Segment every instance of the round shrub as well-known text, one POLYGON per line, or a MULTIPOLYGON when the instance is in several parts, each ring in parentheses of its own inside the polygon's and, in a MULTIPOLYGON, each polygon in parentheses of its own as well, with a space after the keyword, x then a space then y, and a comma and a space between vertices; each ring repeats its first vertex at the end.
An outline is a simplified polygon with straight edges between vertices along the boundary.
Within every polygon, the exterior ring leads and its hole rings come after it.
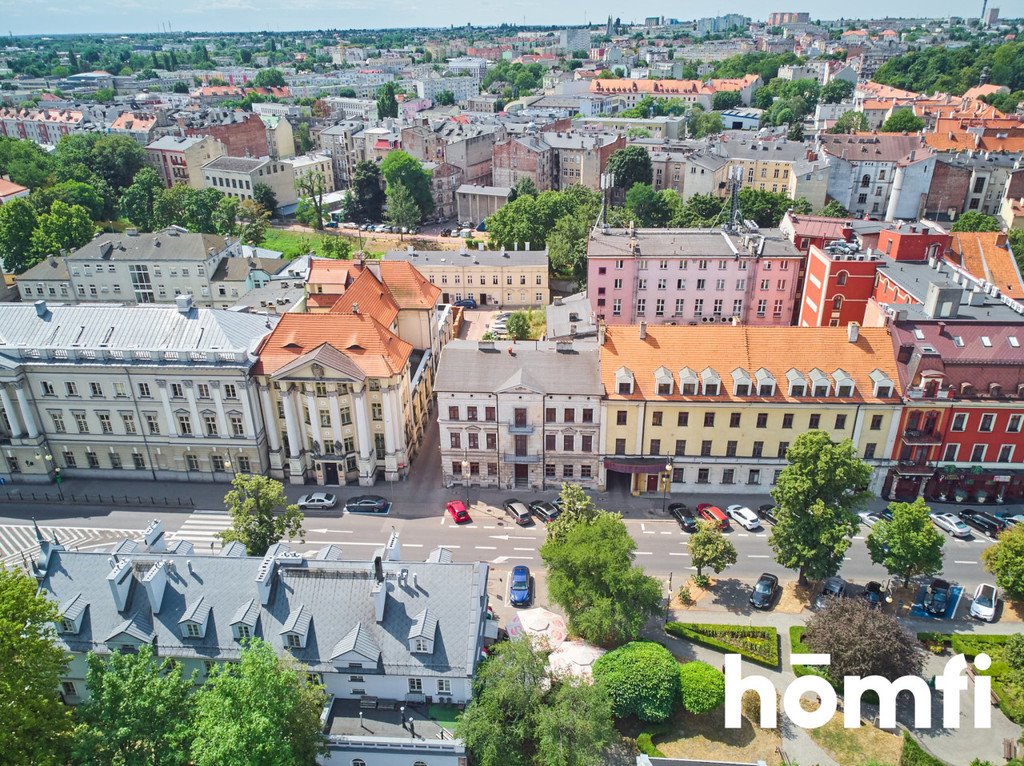
POLYGON ((697 660, 681 665, 679 669, 680 683, 680 692, 683 706, 688 713, 699 715, 713 711, 724 704, 725 696, 725 680, 722 672, 709 664, 697 660))
POLYGON ((666 720, 671 714, 679 693, 679 665, 670 652, 659 644, 647 641, 635 641, 627 644, 599 658, 593 668, 594 680, 605 688, 612 702, 614 716, 620 718, 634 716, 643 721, 657 722, 666 720))

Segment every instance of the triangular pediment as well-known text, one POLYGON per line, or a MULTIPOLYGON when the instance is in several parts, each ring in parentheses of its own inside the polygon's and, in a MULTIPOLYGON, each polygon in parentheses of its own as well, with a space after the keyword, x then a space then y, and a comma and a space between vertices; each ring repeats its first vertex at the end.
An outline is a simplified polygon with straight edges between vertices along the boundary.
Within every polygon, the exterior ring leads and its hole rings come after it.
POLYGON ((299 377, 324 378, 335 380, 340 378, 362 382, 366 376, 357 363, 342 351, 327 343, 323 343, 312 350, 299 356, 273 373, 272 379, 299 377))

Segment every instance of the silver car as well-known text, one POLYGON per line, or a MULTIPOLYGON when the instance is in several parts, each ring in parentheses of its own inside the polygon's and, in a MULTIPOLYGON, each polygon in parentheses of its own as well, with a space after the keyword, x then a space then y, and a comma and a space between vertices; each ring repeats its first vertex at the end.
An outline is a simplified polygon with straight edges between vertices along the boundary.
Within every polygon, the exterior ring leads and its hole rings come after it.
POLYGON ((967 538, 971 536, 970 528, 959 519, 955 514, 949 513, 930 513, 929 517, 935 525, 952 536, 959 538, 967 538))
POLYGON ((312 509, 330 509, 335 507, 337 503, 337 499, 335 495, 325 492, 314 492, 300 497, 297 502, 298 507, 305 510, 312 509))
POLYGON ((987 622, 991 622, 995 619, 998 602, 998 591, 994 585, 988 583, 979 585, 975 592, 969 612, 970 616, 987 622))

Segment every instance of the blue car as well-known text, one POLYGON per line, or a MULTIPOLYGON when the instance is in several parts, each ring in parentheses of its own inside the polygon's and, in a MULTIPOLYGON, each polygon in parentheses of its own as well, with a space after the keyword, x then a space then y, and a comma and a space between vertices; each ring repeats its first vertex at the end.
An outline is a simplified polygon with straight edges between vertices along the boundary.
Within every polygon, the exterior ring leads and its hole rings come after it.
POLYGON ((520 565, 513 568, 510 580, 510 592, 509 601, 512 606, 524 606, 529 604, 532 598, 532 583, 529 568, 523 565, 520 565))

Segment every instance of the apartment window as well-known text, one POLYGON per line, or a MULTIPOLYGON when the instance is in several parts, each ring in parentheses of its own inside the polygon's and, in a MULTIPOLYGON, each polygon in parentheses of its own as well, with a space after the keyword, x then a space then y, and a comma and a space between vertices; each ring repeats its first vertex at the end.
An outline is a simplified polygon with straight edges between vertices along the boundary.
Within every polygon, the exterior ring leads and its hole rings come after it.
POLYGON ((206 436, 218 436, 218 425, 216 415, 203 415, 204 431, 206 436))
POLYGON ((330 413, 328 410, 320 409, 318 415, 319 413, 319 421, 320 427, 325 428, 331 426, 331 422, 330 413))
POLYGON ((652 414, 652 426, 661 426, 663 423, 663 411, 654 411, 652 414))
POLYGON ((741 413, 735 412, 730 414, 730 427, 735 428, 740 427, 741 423, 741 413))
POLYGON ((617 438, 615 441, 615 455, 625 455, 625 450, 626 440, 623 438, 617 438))
POLYGON ((1020 433, 1023 416, 1019 414, 1011 414, 1008 419, 1006 430, 1007 433, 1020 433))
POLYGON ((66 426, 62 413, 56 412, 50 414, 53 423, 54 431, 57 433, 66 433, 66 426))
POLYGON ((993 430, 995 415, 990 413, 986 413, 981 415, 981 420, 979 428, 979 431, 984 432, 990 432, 993 430))
POLYGON ((703 307, 704 301, 701 297, 694 300, 694 316, 698 317, 702 316, 703 312, 703 307))
POLYGON ((151 398, 151 391, 149 383, 141 383, 141 382, 136 385, 138 385, 139 396, 142 398, 151 398))
POLYGON ((646 299, 642 298, 638 298, 636 302, 636 313, 639 315, 645 315, 646 309, 646 299))
POLYGON ((756 428, 767 428, 768 420, 768 413, 758 413, 756 420, 756 428))
POLYGON ((354 437, 346 437, 343 441, 343 450, 345 454, 349 454, 355 452, 355 442, 354 437))
POLYGON ((66 389, 66 395, 69 397, 78 397, 79 395, 77 383, 68 381, 65 385, 66 389))
POLYGON ((764 441, 754 441, 752 448, 752 457, 756 458, 760 458, 763 454, 764 441))
POLYGON ((737 453, 737 448, 738 444, 736 440, 731 440, 727 442, 726 453, 726 457, 735 457, 737 453))
POLYGON ((148 433, 152 435, 159 435, 160 432, 159 421, 158 417, 154 414, 146 414, 145 417, 147 429, 148 433))
POLYGON ((697 482, 699 484, 706 484, 710 483, 710 473, 709 469, 705 468, 698 469, 697 482))
POLYGON ((788 450, 789 442, 780 442, 778 447, 777 456, 779 458, 784 459, 788 450))
POLYGON ((987 448, 987 445, 981 444, 977 444, 972 447, 971 458, 971 462, 977 463, 984 462, 987 448))
POLYGON ((467 421, 478 421, 478 408, 474 406, 467 406, 467 421))
POLYGON ((556 465, 548 463, 544 466, 545 474, 545 478, 556 478, 557 472, 556 465))
POLYGON ((871 417, 869 428, 871 430, 880 430, 882 426, 883 420, 883 416, 880 414, 876 414, 871 417))
POLYGON ((650 443, 650 455, 661 455, 661 448, 660 439, 652 439, 650 443))
POLYGON ((592 452, 593 446, 593 436, 589 434, 581 435, 581 452, 586 453, 592 452))
POLYGON ((371 416, 374 421, 379 421, 383 420, 382 406, 381 403, 375 403, 377 402, 371 404, 371 416))
POLYGON ((684 299, 676 299, 675 304, 674 316, 681 316, 684 312, 684 299))
POLYGON ((183 388, 182 384, 178 383, 171 383, 171 396, 174 398, 183 398, 184 396, 183 388))
POLYGON ((747 485, 760 485, 760 469, 750 469, 748 473, 747 485))
POLYGON ((662 297, 655 300, 655 316, 664 316, 665 312, 665 301, 662 297))
POLYGON ((486 433, 485 436, 485 442, 487 450, 496 450, 496 433, 486 433))
POLYGON ((811 414, 809 417, 809 429, 817 429, 820 424, 820 414, 811 414))
POLYGON ((722 484, 731 484, 735 483, 735 470, 731 468, 723 469, 722 480, 722 484))
POLYGON ((688 412, 678 412, 677 415, 677 427, 688 427, 688 412))
POLYGON ((209 385, 204 383, 197 384, 197 394, 198 398, 203 399, 210 399, 210 389, 209 385))
POLYGON ((210 457, 212 470, 216 472, 223 472, 226 467, 225 461, 223 456, 213 455, 210 457))
POLYGON ((121 470, 123 467, 122 459, 120 454, 116 452, 109 453, 110 464, 111 468, 117 470, 121 470))
POLYGON ((90 397, 103 397, 102 388, 99 382, 90 382, 90 397))
POLYGON ((618 410, 616 413, 616 425, 622 426, 627 425, 628 419, 628 411, 624 410, 618 410))
POLYGON ((41 384, 41 392, 43 396, 54 396, 55 394, 54 388, 52 384, 48 382, 44 381, 41 384))
POLYGON ((613 311, 613 316, 621 316, 621 299, 615 298, 617 299, 613 299, 612 307, 613 311))
POLYGON ((113 434, 112 422, 109 414, 101 413, 97 415, 101 426, 101 433, 108 434, 113 434))
POLYGON ((573 434, 567 434, 563 436, 563 451, 570 452, 574 451, 575 445, 575 438, 573 434))
POLYGON ((847 416, 844 414, 837 414, 835 420, 835 429, 844 429, 846 424, 846 420, 847 416))
POLYGON ((593 416, 594 410, 591 408, 585 408, 582 412, 582 423, 593 423, 593 416))
POLYGON ((865 445, 864 458, 867 459, 871 459, 875 458, 876 454, 877 444, 875 443, 869 443, 865 445))
POLYGON ((192 435, 192 425, 189 416, 184 414, 179 414, 177 418, 179 430, 179 435, 188 436, 192 435))
POLYGON ((967 413, 958 413, 953 416, 951 427, 951 431, 958 432, 962 432, 966 430, 967 418, 967 413))
POLYGON ((545 423, 552 423, 556 422, 556 409, 552 407, 545 409, 545 423))
POLYGON ((959 444, 947 444, 944 449, 943 458, 944 461, 955 462, 958 456, 959 444))
POLYGON ((448 418, 455 421, 459 420, 459 406, 449 406, 448 411, 448 418))
POLYGON ((997 458, 997 462, 1002 463, 1007 463, 1011 461, 1014 448, 1013 445, 1001 445, 997 458))
POLYGON ((557 434, 549 433, 545 435, 545 450, 550 452, 556 450, 557 438, 557 434))
POLYGON ((701 456, 706 457, 711 456, 712 452, 712 440, 703 440, 701 447, 701 456))
POLYGON ((697 279, 696 286, 697 290, 706 290, 706 279, 697 279))
POLYGON ((783 420, 782 427, 785 429, 791 429, 793 425, 793 414, 788 413, 783 415, 783 420))
POLYGON ((450 445, 452 449, 457 449, 461 448, 461 434, 456 432, 450 433, 450 445))
POLYGON ((231 435, 235 437, 241 437, 245 435, 244 429, 243 418, 238 415, 231 415, 229 418, 229 423, 231 431, 231 435))
POLYGON ((704 427, 707 428, 714 427, 715 421, 715 412, 706 412, 704 415, 704 427))
POLYGON ((133 414, 127 413, 122 415, 122 419, 124 430, 126 434, 133 434, 137 433, 136 423, 133 414))

